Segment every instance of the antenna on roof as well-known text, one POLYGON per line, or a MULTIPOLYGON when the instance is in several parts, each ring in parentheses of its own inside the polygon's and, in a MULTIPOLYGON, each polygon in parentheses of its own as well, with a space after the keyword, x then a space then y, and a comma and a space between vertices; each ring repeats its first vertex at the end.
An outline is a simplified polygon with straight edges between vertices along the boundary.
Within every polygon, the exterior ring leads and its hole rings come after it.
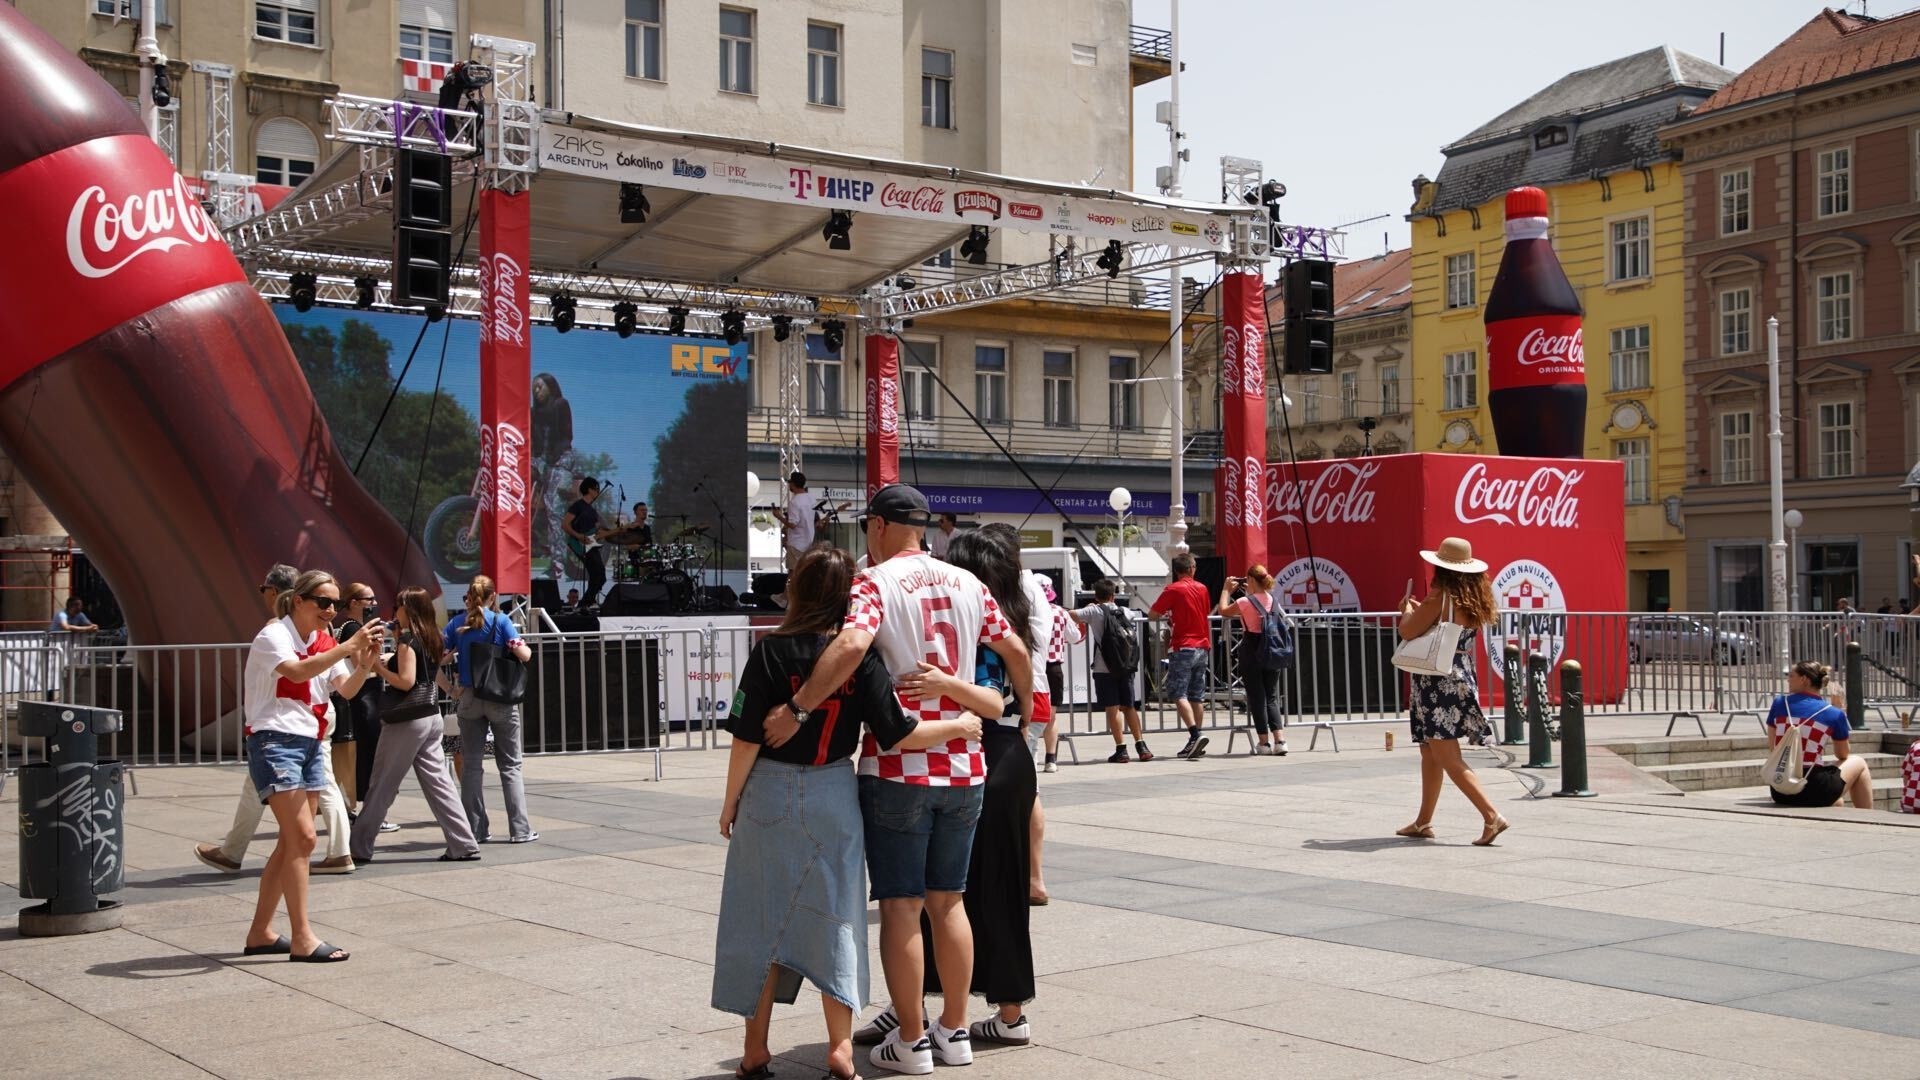
POLYGON ((1725 31, 1719 33, 1719 56, 1718 65, 1724 68, 1726 59, 1725 49, 1726 39, 1725 31))

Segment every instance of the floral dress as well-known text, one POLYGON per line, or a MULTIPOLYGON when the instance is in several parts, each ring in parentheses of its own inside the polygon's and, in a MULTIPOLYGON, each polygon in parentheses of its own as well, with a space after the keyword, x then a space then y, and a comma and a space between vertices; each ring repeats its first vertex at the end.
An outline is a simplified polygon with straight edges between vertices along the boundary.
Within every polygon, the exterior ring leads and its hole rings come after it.
POLYGON ((1442 676, 1411 675, 1411 736, 1416 744, 1429 739, 1465 739, 1476 746, 1491 740, 1492 728, 1480 706, 1473 657, 1479 630, 1467 629, 1460 636, 1451 672, 1442 676))

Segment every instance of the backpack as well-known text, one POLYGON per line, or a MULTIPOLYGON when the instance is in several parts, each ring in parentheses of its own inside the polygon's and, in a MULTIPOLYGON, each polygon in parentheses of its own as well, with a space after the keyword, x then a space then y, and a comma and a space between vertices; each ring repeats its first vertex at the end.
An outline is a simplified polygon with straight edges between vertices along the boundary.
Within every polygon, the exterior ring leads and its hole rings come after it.
POLYGON ((1263 612, 1258 632, 1247 632, 1242 639, 1242 661, 1268 671, 1284 670, 1294 666, 1295 644, 1292 628, 1285 615, 1270 596, 1263 612))
POLYGON ((1100 605, 1104 624, 1100 644, 1100 656, 1109 673, 1130 675, 1139 669, 1140 647, 1129 617, 1115 604, 1100 605))

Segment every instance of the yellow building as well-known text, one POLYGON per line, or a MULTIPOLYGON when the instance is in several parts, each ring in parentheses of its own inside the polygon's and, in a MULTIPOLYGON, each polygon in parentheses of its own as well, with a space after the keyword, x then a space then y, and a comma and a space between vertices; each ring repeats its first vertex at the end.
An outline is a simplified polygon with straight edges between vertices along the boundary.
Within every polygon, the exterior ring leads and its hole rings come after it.
POLYGON ((1497 454, 1488 408, 1482 312, 1504 249, 1503 196, 1512 187, 1531 184, 1549 191, 1554 248, 1583 305, 1588 387, 1585 456, 1620 460, 1625 464, 1630 608, 1662 611, 1685 594, 1685 542, 1679 501, 1686 482, 1684 359, 1683 191, 1675 155, 1660 147, 1658 129, 1712 95, 1733 73, 1671 48, 1657 48, 1570 74, 1448 147, 1437 179, 1417 178, 1412 213, 1412 371, 1413 449, 1497 454))

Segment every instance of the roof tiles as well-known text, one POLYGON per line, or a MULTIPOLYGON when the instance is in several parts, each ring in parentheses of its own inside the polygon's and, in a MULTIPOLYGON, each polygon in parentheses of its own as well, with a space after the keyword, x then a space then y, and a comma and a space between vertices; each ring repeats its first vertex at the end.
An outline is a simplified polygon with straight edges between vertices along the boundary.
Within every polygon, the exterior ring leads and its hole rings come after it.
POLYGON ((1826 9, 1718 91, 1691 114, 1695 116, 1784 93, 1796 91, 1883 68, 1920 60, 1920 10, 1877 21, 1826 9))

